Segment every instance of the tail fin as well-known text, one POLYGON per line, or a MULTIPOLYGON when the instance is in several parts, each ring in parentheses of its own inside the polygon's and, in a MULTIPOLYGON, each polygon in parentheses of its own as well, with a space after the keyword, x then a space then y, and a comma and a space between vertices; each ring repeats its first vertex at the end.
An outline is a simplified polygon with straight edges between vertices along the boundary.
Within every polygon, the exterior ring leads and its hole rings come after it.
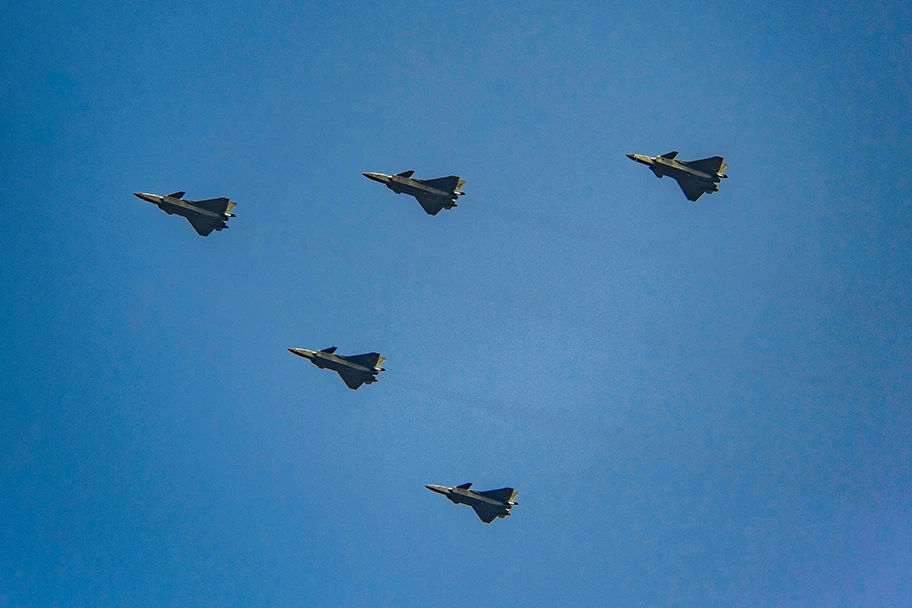
POLYGON ((472 485, 471 481, 457 486, 455 487, 462 489, 469 489, 472 485))
POLYGON ((678 151, 672 151, 661 156, 663 158, 669 159, 673 159, 678 155, 678 151))
POLYGON ((337 347, 333 346, 328 348, 323 349, 318 352, 322 352, 330 354, 334 353, 337 349, 337 347))
POLYGON ((238 205, 234 202, 229 202, 229 203, 226 209, 225 214, 231 217, 235 217, 235 216, 232 212, 234 208, 238 205))
POLYGON ((414 171, 412 170, 408 170, 397 174, 395 175, 402 177, 409 178, 413 175, 414 171))
POLYGON ((178 191, 167 196, 178 199, 182 199, 186 192, 182 191, 178 191))

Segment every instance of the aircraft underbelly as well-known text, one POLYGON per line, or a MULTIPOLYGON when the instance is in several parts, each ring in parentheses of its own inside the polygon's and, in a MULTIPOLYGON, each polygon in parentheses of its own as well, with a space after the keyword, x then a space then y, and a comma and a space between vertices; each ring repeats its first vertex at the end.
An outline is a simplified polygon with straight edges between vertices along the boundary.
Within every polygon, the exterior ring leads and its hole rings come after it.
POLYGON ((455 197, 449 193, 437 190, 433 188, 423 188, 406 185, 398 185, 400 186, 396 189, 397 193, 402 193, 417 197, 424 197, 437 198, 449 201, 455 197))
POLYGON ((694 182, 694 183, 709 184, 714 183, 712 176, 698 171, 676 168, 675 168, 665 173, 669 176, 679 180, 682 179, 694 182))
POLYGON ((172 199, 173 200, 162 201, 161 205, 165 207, 169 207, 171 212, 186 216, 194 214, 209 218, 223 220, 224 216, 181 201, 172 199))
POLYGON ((336 363, 332 363, 326 366, 339 373, 342 373, 367 377, 371 376, 373 374, 368 370, 360 366, 336 363))

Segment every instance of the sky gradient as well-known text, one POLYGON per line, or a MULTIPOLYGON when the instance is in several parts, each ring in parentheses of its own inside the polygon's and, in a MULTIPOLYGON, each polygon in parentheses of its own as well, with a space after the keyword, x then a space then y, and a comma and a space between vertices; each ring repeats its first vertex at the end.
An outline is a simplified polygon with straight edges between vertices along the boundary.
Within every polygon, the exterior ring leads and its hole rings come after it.
POLYGON ((725 3, 500 3, 275 4, 98 2, 86 7, 37 1, 11 6, 1 26, 3 75, 0 252, 0 453, 0 606, 739 606, 912 606, 912 308, 912 11, 906 3, 808 3, 779 8, 725 3), (690 204, 671 179, 659 180, 625 153, 661 154, 672 150, 686 160, 722 154, 730 165, 720 191, 690 204), (164 194, 178 190, 193 200, 226 196, 239 203, 229 229, 201 239, 187 223, 131 196, 136 190, 164 194), (456 174, 467 180, 458 208, 427 217, 417 203, 359 175, 409 170, 421 179, 456 174), (342 353, 378 351, 389 358, 378 383, 355 391, 285 349, 334 346, 342 353), (480 489, 513 486, 519 493, 512 517, 488 525, 422 486, 470 482, 480 489))

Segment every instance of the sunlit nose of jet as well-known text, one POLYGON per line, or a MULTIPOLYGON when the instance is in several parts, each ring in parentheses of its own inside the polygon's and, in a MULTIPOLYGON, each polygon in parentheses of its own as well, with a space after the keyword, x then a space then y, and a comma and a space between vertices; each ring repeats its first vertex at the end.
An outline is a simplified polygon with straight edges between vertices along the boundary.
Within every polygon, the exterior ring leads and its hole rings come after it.
POLYGON ((313 351, 307 349, 295 348, 288 348, 288 351, 296 355, 306 358, 310 359, 313 355, 313 351))
POLYGON ((389 176, 381 173, 365 172, 364 171, 363 175, 368 178, 375 181, 382 183, 387 183, 389 180, 389 176))
POLYGON ((625 154, 630 159, 643 164, 650 164, 651 159, 645 156, 637 154, 625 154))
POLYGON ((157 201, 155 196, 153 195, 141 192, 134 192, 134 196, 148 202, 156 203, 157 201))
POLYGON ((447 487, 438 485, 426 485, 426 488, 437 493, 443 494, 447 494, 449 489, 447 487))

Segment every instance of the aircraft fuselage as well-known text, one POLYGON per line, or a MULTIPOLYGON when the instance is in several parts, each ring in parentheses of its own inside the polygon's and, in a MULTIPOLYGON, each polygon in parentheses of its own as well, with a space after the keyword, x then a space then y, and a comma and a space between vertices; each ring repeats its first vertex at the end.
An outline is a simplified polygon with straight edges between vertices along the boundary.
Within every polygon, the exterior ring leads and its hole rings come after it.
POLYGON ((160 195, 138 192, 133 194, 140 199, 154 204, 167 213, 180 215, 184 217, 188 217, 192 215, 196 215, 219 220, 223 220, 229 217, 236 217, 231 213, 217 213, 203 208, 193 204, 193 201, 189 201, 166 195, 160 195))
POLYGON ((353 372, 364 375, 364 384, 369 384, 375 382, 380 371, 384 371, 383 367, 369 367, 355 363, 344 357, 331 353, 298 348, 288 348, 289 352, 309 360, 316 366, 321 369, 328 369, 338 372, 353 372))
POLYGON ((399 174, 389 175, 378 173, 364 172, 364 176, 372 180, 385 184, 389 189, 398 194, 405 194, 419 198, 423 197, 436 199, 443 208, 450 209, 457 206, 456 200, 463 194, 460 190, 451 191, 443 190, 430 186, 426 182, 399 174))
POLYGON ((720 174, 711 174, 697 170, 685 164, 675 160, 661 157, 650 157, 636 154, 628 155, 628 157, 637 162, 647 165, 654 174, 660 178, 666 175, 674 179, 685 178, 693 179, 705 182, 708 184, 719 183, 724 176, 720 174))

